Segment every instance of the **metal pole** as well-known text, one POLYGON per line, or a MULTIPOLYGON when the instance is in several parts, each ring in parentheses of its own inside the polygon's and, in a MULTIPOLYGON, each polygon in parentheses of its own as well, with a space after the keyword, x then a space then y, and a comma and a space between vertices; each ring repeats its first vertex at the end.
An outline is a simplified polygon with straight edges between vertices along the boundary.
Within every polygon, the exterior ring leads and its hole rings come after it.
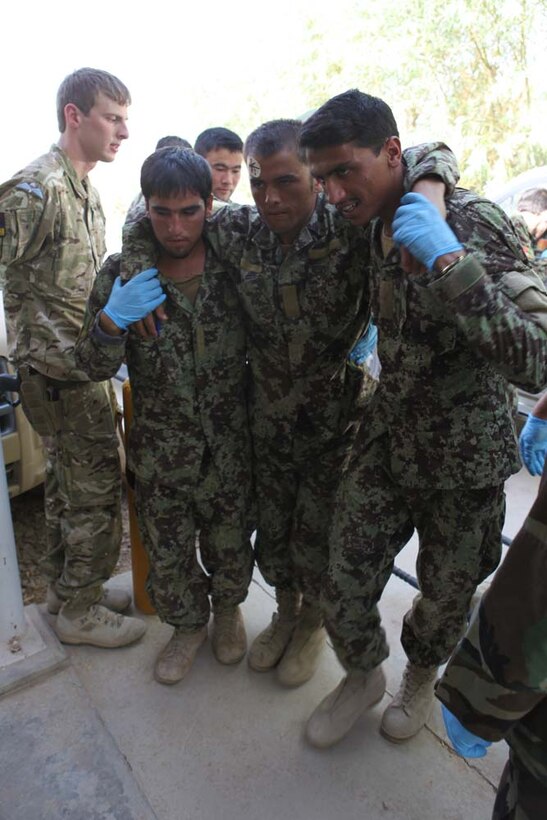
POLYGON ((19 571, 18 567, 8 488, 2 444, 0 439, 0 643, 9 642, 13 637, 22 638, 26 632, 27 626, 25 619, 19 571))

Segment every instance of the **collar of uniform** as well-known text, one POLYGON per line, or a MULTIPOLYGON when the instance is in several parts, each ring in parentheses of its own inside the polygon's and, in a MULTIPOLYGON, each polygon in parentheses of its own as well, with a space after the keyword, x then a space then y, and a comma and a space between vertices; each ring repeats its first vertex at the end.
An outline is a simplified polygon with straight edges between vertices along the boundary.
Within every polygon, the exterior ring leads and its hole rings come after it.
POLYGON ((51 152, 55 154, 58 161, 62 167, 72 186, 76 194, 80 197, 84 199, 88 197, 87 181, 87 177, 82 180, 80 180, 70 160, 63 150, 57 145, 55 144, 51 146, 51 152))
POLYGON ((382 239, 383 223, 381 219, 377 218, 372 222, 370 227, 371 231, 371 261, 375 267, 380 267, 389 264, 390 266, 400 268, 400 256, 398 248, 395 244, 384 259, 382 247, 382 239))

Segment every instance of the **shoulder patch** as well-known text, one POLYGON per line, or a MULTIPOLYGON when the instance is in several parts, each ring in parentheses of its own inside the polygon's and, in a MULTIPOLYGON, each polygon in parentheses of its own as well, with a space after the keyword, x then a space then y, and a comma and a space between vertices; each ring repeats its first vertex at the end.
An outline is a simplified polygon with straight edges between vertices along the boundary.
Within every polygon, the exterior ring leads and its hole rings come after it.
POLYGON ((0 212, 0 238, 5 236, 5 217, 4 213, 0 212))
POLYGON ((33 195, 40 199, 44 199, 44 194, 43 190, 39 184, 34 182, 22 182, 15 186, 17 190, 18 189, 33 195))

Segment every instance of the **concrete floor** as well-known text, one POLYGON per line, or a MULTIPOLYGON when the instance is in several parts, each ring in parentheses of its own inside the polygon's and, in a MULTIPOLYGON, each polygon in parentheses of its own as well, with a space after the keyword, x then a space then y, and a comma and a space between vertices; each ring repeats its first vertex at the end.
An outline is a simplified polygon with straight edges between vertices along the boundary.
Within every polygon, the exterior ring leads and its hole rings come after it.
MULTIPOLYGON (((160 686, 151 677, 155 655, 170 636, 170 628, 147 616, 148 633, 136 646, 111 651, 88 647, 67 647, 69 665, 37 683, 4 696, 0 701, 0 820, 249 820, 486 820, 490 819, 496 784, 506 757, 505 744, 496 744, 482 761, 466 762, 447 747, 438 705, 426 729, 406 745, 392 745, 377 733, 382 711, 397 688, 406 659, 398 640, 402 616, 415 594, 409 585, 392 575, 380 605, 392 653, 386 664, 388 690, 382 703, 373 708, 339 746, 325 752, 309 748, 301 735, 307 718, 319 701, 338 683, 342 671, 329 646, 316 676, 305 686, 290 691, 278 686, 274 674, 254 674, 245 663, 225 668, 216 662, 206 642, 188 679, 173 687, 160 686)), ((508 514, 505 533, 514 536, 533 501, 538 482, 522 471, 508 482, 508 514)), ((272 594, 257 574, 243 608, 250 642, 269 622, 274 606, 272 594)), ((412 541, 398 558, 398 565, 412 573, 416 547, 412 541)), ((132 580, 128 573, 113 580, 128 587, 132 580)))

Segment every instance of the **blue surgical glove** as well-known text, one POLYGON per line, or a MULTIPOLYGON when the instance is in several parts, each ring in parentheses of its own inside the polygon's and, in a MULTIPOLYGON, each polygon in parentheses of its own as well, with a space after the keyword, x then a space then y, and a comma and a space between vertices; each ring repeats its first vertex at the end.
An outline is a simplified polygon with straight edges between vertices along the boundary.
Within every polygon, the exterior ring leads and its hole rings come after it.
POLYGON ((480 758, 486 756, 488 747, 492 745, 491 742, 485 740, 469 732, 451 712, 442 704, 442 713, 446 731, 449 739, 455 751, 463 757, 470 758, 480 758))
POLYGON ((349 361, 357 365, 362 365, 373 352, 377 344, 378 332, 377 327, 370 321, 367 329, 363 336, 357 341, 349 352, 347 357, 349 361))
POLYGON ((531 475, 541 475, 547 454, 547 420, 545 420, 533 415, 529 415, 519 437, 519 446, 522 459, 524 463, 531 475))
POLYGON ((463 250, 463 247, 436 207, 422 195, 417 193, 408 193, 403 196, 399 207, 396 212, 392 225, 394 241, 407 248, 411 254, 430 270, 432 270, 436 259, 442 255, 463 250))
POLYGON ((541 252, 539 259, 547 259, 547 249, 541 252))
POLYGON ((166 297, 158 280, 157 275, 158 271, 153 267, 140 273, 122 284, 120 277, 116 278, 109 298, 103 312, 123 331, 129 325, 143 318, 161 304, 166 297))

